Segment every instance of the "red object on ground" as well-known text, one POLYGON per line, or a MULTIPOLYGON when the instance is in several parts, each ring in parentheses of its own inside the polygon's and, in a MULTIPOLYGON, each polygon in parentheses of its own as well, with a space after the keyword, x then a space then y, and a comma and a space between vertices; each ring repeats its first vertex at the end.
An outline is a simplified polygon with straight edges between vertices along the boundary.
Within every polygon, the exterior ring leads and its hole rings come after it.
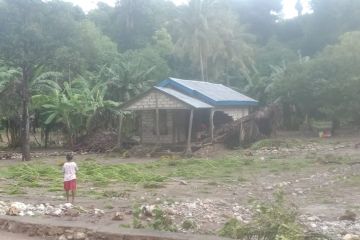
POLYGON ((65 191, 76 190, 76 179, 72 179, 74 180, 66 181, 64 183, 64 187, 65 191))

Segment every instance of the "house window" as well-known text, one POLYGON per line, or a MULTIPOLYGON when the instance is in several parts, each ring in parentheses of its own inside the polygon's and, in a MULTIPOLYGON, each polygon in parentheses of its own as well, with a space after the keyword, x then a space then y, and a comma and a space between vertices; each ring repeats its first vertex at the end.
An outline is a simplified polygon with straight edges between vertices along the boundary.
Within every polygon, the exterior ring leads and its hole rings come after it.
MULTIPOLYGON (((159 131, 160 135, 167 135, 168 133, 168 127, 167 114, 167 110, 160 109, 159 112, 159 131)), ((154 135, 156 135, 156 111, 154 111, 154 135)))

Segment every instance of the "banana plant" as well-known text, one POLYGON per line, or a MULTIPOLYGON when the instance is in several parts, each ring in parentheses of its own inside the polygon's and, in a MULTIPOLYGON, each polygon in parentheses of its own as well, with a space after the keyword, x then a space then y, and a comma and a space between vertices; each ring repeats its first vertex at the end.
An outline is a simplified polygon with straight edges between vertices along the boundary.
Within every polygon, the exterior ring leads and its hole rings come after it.
POLYGON ((40 94, 32 96, 32 100, 34 107, 40 109, 44 117, 45 115, 45 125, 58 124, 62 125, 70 146, 74 145, 79 137, 87 133, 87 128, 89 122, 99 109, 114 109, 119 105, 115 102, 104 99, 106 92, 106 85, 102 84, 97 84, 93 87, 90 87, 88 83, 83 79, 78 79, 70 83, 65 81, 61 86, 53 80, 41 81, 40 86, 50 91, 46 94, 40 94))

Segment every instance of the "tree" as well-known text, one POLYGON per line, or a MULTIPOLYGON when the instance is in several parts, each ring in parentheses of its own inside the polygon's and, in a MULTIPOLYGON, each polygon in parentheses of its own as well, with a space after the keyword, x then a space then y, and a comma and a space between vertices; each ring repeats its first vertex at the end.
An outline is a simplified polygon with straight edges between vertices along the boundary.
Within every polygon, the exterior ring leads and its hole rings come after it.
POLYGON ((68 81, 79 76, 83 76, 87 72, 94 72, 99 70, 99 66, 107 65, 112 63, 118 54, 116 44, 111 41, 108 37, 103 35, 97 27, 91 22, 87 20, 83 20, 76 23, 76 34, 73 34, 68 44, 56 49, 53 57, 49 61, 46 66, 46 71, 54 71, 60 72, 67 76, 68 81))
POLYGON ((283 6, 282 5, 282 0, 231 0, 230 3, 234 12, 239 16, 240 23, 245 24, 249 26, 249 32, 255 35, 259 43, 264 44, 268 40, 275 34, 278 27, 277 23, 280 19, 283 6))
POLYGON ((254 51, 253 44, 255 39, 253 35, 248 33, 243 25, 240 25, 237 20, 236 16, 229 8, 224 8, 222 9, 218 9, 212 14, 214 14, 213 18, 216 19, 214 24, 218 32, 218 40, 214 41, 214 50, 210 57, 209 64, 209 74, 213 80, 213 81, 223 83, 229 86, 232 85, 238 85, 242 78, 249 79, 250 70, 250 66, 254 64, 254 51))
MULTIPOLYGON (((119 57, 111 66, 103 68, 98 77, 101 82, 105 82, 109 87, 108 98, 117 101, 122 102, 130 100, 133 97, 149 88, 154 81, 151 76, 155 71, 157 69, 157 65, 154 65, 155 59, 150 56, 149 55, 149 59, 145 59, 138 51, 134 51, 130 50, 119 57)), ((159 61, 163 61, 161 57, 159 61)), ((151 49, 148 51, 152 51, 151 49)))
POLYGON ((319 92, 320 98, 319 100, 321 105, 320 112, 330 119, 335 119, 344 123, 352 123, 360 126, 360 98, 359 94, 360 84, 360 71, 358 67, 360 63, 360 44, 358 40, 360 36, 360 31, 344 33, 339 39, 338 43, 334 45, 326 47, 322 53, 314 60, 314 69, 317 73, 316 77, 322 80, 323 84, 322 84, 319 92))
POLYGON ((4 59, 10 65, 21 70, 21 82, 22 122, 21 127, 22 149, 22 160, 30 160, 29 130, 30 124, 29 110, 30 96, 30 83, 42 69, 49 59, 53 57, 56 49, 64 44, 73 31, 74 21, 72 18, 63 18, 55 8, 56 4, 51 2, 48 4, 38 0, 3 0, 0 5, 0 58, 4 59))
POLYGON ((111 39, 112 39, 112 41, 116 42, 116 37, 117 33, 116 32, 118 31, 117 26, 114 26, 115 12, 115 8, 110 6, 105 3, 101 2, 99 2, 98 1, 97 8, 93 10, 88 13, 88 19, 94 23, 101 32, 111 39))
POLYGON ((19 119, 20 114, 18 111, 20 107, 21 102, 18 95, 19 87, 19 79, 21 79, 21 72, 17 69, 11 68, 4 63, 5 62, 0 61, 0 104, 1 124, 6 130, 6 135, 8 142, 8 147, 15 147, 19 146, 20 142, 19 123, 20 117, 19 119))
POLYGON ((303 56, 313 56, 322 51, 328 44, 335 44, 339 36, 347 32, 360 30, 360 1, 344 0, 340 1, 334 0, 313 0, 310 1, 313 13, 309 14, 304 14, 299 17, 290 20, 280 21, 277 34, 282 43, 287 45, 294 49, 295 51, 300 50, 303 56))
POLYGON ((292 115, 296 114, 299 120, 297 124, 302 123, 306 116, 312 118, 338 121, 346 123, 360 124, 360 117, 359 113, 360 109, 359 89, 360 85, 360 72, 358 66, 360 63, 360 45, 357 40, 360 36, 360 32, 350 32, 341 36, 339 43, 325 48, 319 55, 312 59, 307 59, 288 65, 283 71, 276 75, 273 91, 274 97, 281 97, 284 104, 292 109, 292 115))
POLYGON ((117 43, 119 49, 123 51, 131 49, 137 49, 144 48, 150 42, 154 32, 163 27, 172 19, 175 14, 175 6, 171 1, 161 0, 119 0, 114 8, 108 6, 102 3, 98 4, 98 8, 89 13, 89 19, 93 21, 101 30, 115 42, 117 43))
POLYGON ((278 75, 282 73, 286 69, 288 65, 298 61, 299 56, 296 53, 282 44, 276 39, 272 37, 265 46, 258 46, 255 50, 253 63, 248 75, 246 78, 240 79, 243 80, 239 82, 235 86, 259 101, 261 105, 270 103, 274 100, 271 95, 273 91, 274 82, 278 75))
MULTIPOLYGON (((202 81, 209 81, 209 68, 215 66, 217 61, 222 61, 225 66, 229 64, 223 60, 233 61, 236 56, 238 63, 244 67, 244 60, 248 57, 246 49, 249 47, 243 35, 243 29, 236 24, 236 19, 234 15, 222 2, 214 0, 191 0, 188 6, 183 6, 180 10, 180 14, 177 23, 180 31, 179 36, 176 42, 176 49, 179 56, 183 57, 185 56, 192 61, 194 65, 198 67, 202 81), (242 55, 239 55, 239 49, 245 50, 242 55)), ((217 74, 212 74, 215 79, 217 74)))
POLYGON ((178 24, 179 24, 178 29, 181 31, 180 36, 176 43, 177 50, 181 54, 188 55, 191 60, 197 65, 198 65, 201 73, 201 81, 209 81, 206 75, 207 67, 207 61, 209 57, 209 53, 211 50, 210 42, 209 38, 211 37, 210 30, 214 30, 209 24, 209 13, 210 9, 214 3, 214 1, 191 0, 188 6, 184 6, 181 10, 178 24))

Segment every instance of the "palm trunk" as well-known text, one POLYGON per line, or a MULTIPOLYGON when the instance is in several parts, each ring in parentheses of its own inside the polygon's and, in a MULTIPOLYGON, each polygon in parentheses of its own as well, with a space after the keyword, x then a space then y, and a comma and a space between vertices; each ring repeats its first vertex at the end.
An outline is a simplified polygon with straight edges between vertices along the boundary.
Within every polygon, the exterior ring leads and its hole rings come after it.
POLYGON ((200 45, 199 49, 200 53, 200 61, 201 75, 202 81, 205 81, 204 70, 203 55, 202 50, 200 45))
POLYGON ((118 134, 117 144, 119 149, 123 148, 122 147, 122 134, 123 120, 123 116, 122 112, 119 116, 118 134))
POLYGON ((50 132, 49 127, 46 127, 45 130, 44 134, 45 134, 44 138, 46 139, 44 139, 45 143, 45 150, 48 146, 49 138, 49 134, 50 132))
POLYGON ((10 125, 10 121, 11 120, 7 119, 6 134, 8 147, 10 144, 9 129, 10 125))
POLYGON ((208 82, 209 82, 208 71, 208 58, 206 57, 205 56, 204 61, 205 65, 204 63, 205 77, 205 81, 208 82))
POLYGON ((27 70, 23 68, 22 89, 22 111, 21 128, 21 132, 22 154, 22 159, 23 161, 27 161, 31 160, 30 151, 29 134, 30 126, 29 107, 30 98, 29 91, 29 75, 27 70))

